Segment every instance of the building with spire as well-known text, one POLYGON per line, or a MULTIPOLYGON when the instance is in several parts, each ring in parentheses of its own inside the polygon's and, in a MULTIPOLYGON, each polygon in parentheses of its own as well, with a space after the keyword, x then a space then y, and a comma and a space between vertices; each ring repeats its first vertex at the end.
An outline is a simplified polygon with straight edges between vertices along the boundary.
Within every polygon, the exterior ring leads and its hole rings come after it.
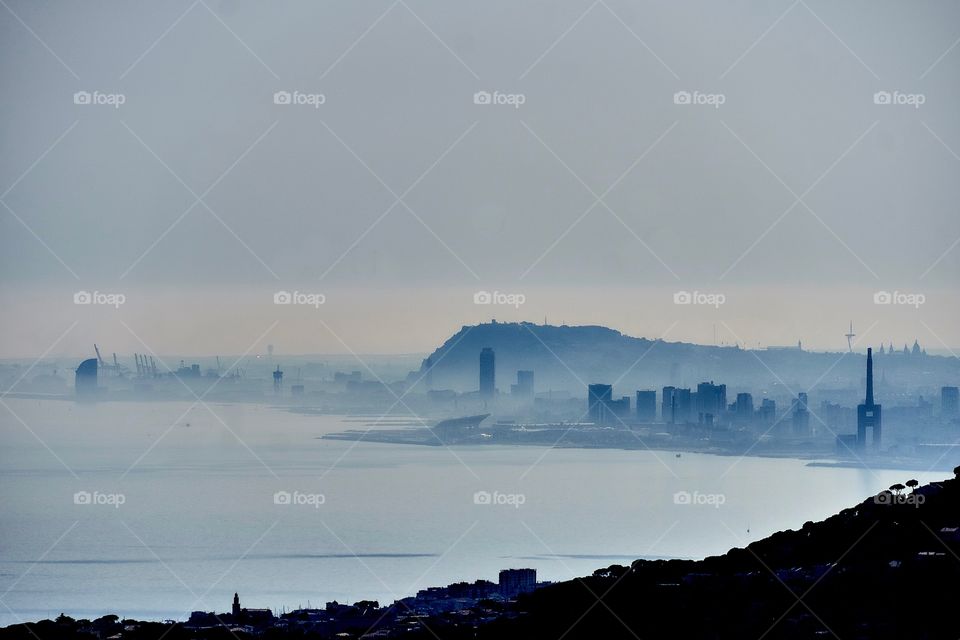
POLYGON ((873 363, 872 348, 867 348, 866 390, 865 401, 857 407, 857 438, 856 442, 858 450, 862 451, 866 449, 867 439, 867 429, 872 430, 872 449, 876 451, 880 450, 882 429, 881 412, 881 405, 874 403, 873 384, 873 363))

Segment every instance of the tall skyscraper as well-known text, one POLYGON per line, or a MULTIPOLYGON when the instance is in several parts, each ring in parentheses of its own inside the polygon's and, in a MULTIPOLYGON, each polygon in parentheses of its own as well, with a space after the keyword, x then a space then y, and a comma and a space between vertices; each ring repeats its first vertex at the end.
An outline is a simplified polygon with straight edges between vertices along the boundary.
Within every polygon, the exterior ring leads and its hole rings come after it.
POLYGON ((612 400, 612 385, 606 384, 590 384, 588 387, 588 409, 587 414, 590 420, 596 424, 600 424, 606 422, 610 416, 610 404, 612 400))
POLYGON ((636 412, 638 421, 645 422, 653 422, 656 418, 656 390, 638 390, 636 393, 636 412))
POLYGON ((726 384, 715 385, 711 382, 704 382, 697 385, 696 407, 700 422, 708 421, 708 416, 712 416, 713 421, 716 422, 724 413, 726 409, 726 384))
POLYGON ((662 388, 661 397, 661 419, 667 423, 672 423, 676 422, 674 412, 674 396, 677 388, 673 386, 666 386, 662 388))
POLYGON ((481 351, 479 358, 479 394, 482 398, 489 399, 493 399, 495 392, 495 354, 493 349, 489 347, 484 347, 481 351))
POLYGON ((792 426, 794 435, 803 437, 804 436, 810 435, 810 414, 808 408, 808 394, 804 392, 800 392, 794 403, 792 415, 792 426))
POLYGON ((753 419, 754 409, 753 399, 751 393, 738 393, 736 397, 735 406, 735 417, 738 422, 743 423, 749 422, 753 419))
POLYGON ((865 450, 867 438, 866 433, 868 428, 872 430, 872 447, 875 451, 880 449, 881 441, 881 405, 875 404, 873 392, 873 370, 872 349, 868 347, 867 354, 866 393, 865 402, 857 407, 857 447, 861 450, 865 450))

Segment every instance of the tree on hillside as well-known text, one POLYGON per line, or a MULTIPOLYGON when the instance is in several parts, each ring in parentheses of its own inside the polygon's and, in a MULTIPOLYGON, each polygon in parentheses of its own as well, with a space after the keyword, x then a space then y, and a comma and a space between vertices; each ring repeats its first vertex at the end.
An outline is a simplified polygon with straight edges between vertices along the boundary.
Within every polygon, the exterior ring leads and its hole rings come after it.
POLYGON ((906 487, 910 488, 912 493, 915 492, 917 487, 918 487, 919 483, 916 479, 910 479, 905 483, 906 487))

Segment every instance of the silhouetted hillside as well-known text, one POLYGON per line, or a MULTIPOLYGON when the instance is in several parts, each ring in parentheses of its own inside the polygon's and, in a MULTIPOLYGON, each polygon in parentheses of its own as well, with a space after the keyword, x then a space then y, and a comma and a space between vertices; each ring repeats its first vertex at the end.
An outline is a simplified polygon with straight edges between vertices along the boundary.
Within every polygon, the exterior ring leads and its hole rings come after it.
POLYGON ((915 492, 871 498, 820 523, 807 522, 801 529, 781 532, 746 547, 700 561, 636 561, 630 568, 615 565, 584 579, 566 582, 539 590, 517 604, 525 615, 485 627, 482 638, 753 638, 952 638, 960 635, 960 616, 955 609, 960 578, 960 480, 954 479, 921 487, 915 492))
MULTIPOLYGON (((860 387, 865 367, 865 356, 858 353, 814 353, 795 348, 752 351, 733 346, 718 347, 632 337, 602 326, 560 326, 494 322, 463 327, 430 355, 434 387, 468 391, 477 389, 479 352, 484 347, 492 347, 496 353, 497 387, 507 393, 518 369, 534 369, 537 391, 566 390, 585 396, 584 383, 620 381, 615 391, 627 394, 635 388, 658 388, 666 385, 695 386, 697 382, 711 380, 749 387, 774 384, 777 380, 772 371, 786 383, 806 388, 816 382, 836 387, 860 387)), ((912 387, 920 380, 929 385, 954 384, 960 372, 960 362, 955 358, 920 355, 876 354, 878 393, 882 400, 883 384, 897 384, 910 378, 912 387)))

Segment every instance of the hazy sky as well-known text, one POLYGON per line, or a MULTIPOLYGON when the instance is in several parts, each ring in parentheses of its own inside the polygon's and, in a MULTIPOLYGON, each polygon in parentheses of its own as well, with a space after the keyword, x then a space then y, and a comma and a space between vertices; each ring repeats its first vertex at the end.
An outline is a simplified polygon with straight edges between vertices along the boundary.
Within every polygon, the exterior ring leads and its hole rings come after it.
POLYGON ((1 358, 86 353, 95 340, 115 352, 239 353, 273 343, 279 352, 412 352, 432 349, 461 325, 489 319, 605 324, 635 335, 704 342, 718 340, 841 349, 849 320, 866 343, 920 341, 931 348, 959 346, 960 201, 960 6, 953 2, 539 2, 150 2, 7 2, 0 10, 0 118, 1 358), (676 305, 672 296, 681 290, 723 294, 723 305, 676 305), (274 305, 275 291, 324 294, 322 306, 274 305), (523 306, 473 304, 479 290, 524 294, 523 306), (121 307, 73 304, 77 291, 124 294, 121 307), (877 291, 923 294, 922 305, 873 303, 877 291))

